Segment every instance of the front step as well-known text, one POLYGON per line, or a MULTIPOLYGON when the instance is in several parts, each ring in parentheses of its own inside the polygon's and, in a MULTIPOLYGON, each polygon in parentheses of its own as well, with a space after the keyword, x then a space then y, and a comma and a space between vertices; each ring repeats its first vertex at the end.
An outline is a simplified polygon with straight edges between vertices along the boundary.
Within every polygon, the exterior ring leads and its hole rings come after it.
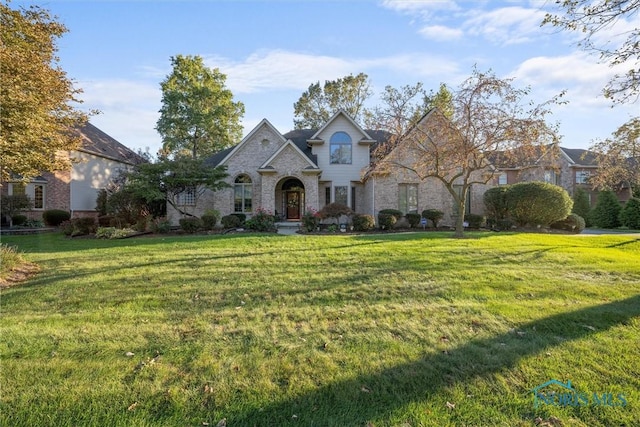
POLYGON ((301 222, 293 221, 288 221, 284 222, 279 222, 275 223, 275 225, 279 234, 295 234, 300 230, 301 226, 301 222))

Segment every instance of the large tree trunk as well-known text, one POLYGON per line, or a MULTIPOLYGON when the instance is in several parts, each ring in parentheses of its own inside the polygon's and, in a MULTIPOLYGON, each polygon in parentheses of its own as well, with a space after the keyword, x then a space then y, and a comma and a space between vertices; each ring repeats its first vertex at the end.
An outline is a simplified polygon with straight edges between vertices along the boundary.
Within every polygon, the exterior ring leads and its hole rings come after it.
POLYGON ((465 193, 461 199, 462 200, 455 200, 458 204, 458 215, 456 219, 455 230, 455 237, 460 238, 464 237, 464 221, 465 211, 466 191, 463 192, 465 193))

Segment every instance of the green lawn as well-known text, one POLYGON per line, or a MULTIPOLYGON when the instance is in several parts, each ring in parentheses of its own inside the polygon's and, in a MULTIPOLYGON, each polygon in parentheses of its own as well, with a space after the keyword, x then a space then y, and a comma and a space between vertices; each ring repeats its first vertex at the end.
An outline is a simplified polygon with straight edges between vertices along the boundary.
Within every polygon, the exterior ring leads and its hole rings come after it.
POLYGON ((560 426, 635 426, 640 418, 640 238, 629 236, 576 236, 527 234, 470 233, 467 239, 452 239, 448 233, 312 236, 251 235, 171 237, 148 237, 120 240, 68 239, 58 234, 3 237, 3 243, 16 244, 28 260, 40 264, 41 272, 23 285, 3 290, 0 300, 0 426, 215 426, 225 417, 228 426, 530 426, 537 425, 560 426), (550 404, 534 398, 533 388, 550 380, 570 381, 577 394, 566 394, 556 384, 545 389, 546 395, 557 391, 556 404, 569 395, 578 406, 550 404))

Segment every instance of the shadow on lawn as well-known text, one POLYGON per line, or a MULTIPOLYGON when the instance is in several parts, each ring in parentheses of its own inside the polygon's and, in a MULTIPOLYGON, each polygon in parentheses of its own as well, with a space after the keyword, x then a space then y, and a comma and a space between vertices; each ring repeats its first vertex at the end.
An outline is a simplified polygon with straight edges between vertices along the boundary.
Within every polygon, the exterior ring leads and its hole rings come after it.
MULTIPOLYGON (((486 377, 507 369, 513 368, 521 358, 539 353, 553 346, 559 336, 563 342, 585 338, 595 331, 603 331, 627 322, 634 317, 640 315, 640 295, 628 299, 547 317, 522 325, 518 330, 527 332, 525 337, 511 332, 487 339, 473 340, 445 354, 430 355, 414 362, 395 366, 378 372, 359 376, 353 379, 322 386, 298 397, 272 404, 262 408, 254 408, 238 414, 229 414, 228 419, 232 425, 282 425, 363 426, 374 420, 387 420, 393 412, 413 402, 421 401, 449 386, 461 382, 468 382, 477 377, 486 377), (495 357, 495 351, 501 351, 500 357, 495 357)), ((522 418, 532 417, 532 406, 522 409, 522 418)))

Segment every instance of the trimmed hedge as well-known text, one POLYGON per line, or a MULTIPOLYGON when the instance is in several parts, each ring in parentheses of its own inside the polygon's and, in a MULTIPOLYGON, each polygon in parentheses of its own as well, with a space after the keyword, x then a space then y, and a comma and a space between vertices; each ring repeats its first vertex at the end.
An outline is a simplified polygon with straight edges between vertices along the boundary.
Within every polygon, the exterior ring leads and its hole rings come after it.
POLYGON ((464 220, 468 223, 469 228, 478 229, 484 226, 485 222, 485 217, 481 215, 468 213, 464 216, 464 220))
POLYGON ((388 213, 379 213, 378 216, 378 223, 381 229, 389 230, 393 228, 397 221, 397 219, 395 215, 388 213))
POLYGON ((444 216, 444 212, 441 211, 436 209, 427 209, 422 211, 422 217, 427 219, 431 221, 433 224, 434 228, 437 228, 438 224, 438 223, 444 216))
POLYGON ((420 225, 421 215, 417 213, 407 213, 405 216, 411 228, 416 228, 420 225))
POLYGON ((496 224, 500 221, 508 217, 508 208, 506 200, 506 195, 510 187, 511 186, 505 185, 488 189, 483 196, 483 200, 485 207, 485 213, 489 221, 490 219, 492 224, 496 224))
POLYGON ((236 228, 241 226, 241 222, 240 218, 236 215, 226 215, 221 218, 221 223, 223 227, 223 228, 227 229, 232 228, 236 228))
POLYGON ((43 213, 43 220, 47 226, 52 226, 57 227, 65 221, 70 220, 71 216, 70 212, 64 210, 56 209, 52 209, 50 210, 45 210, 43 213))
POLYGON ((563 219, 567 217, 571 211, 573 202, 566 190, 559 186, 543 182, 521 182, 510 186, 505 194, 505 198, 510 218, 519 226, 548 226, 552 223, 563 219))
POLYGON ((402 211, 395 209, 383 209, 379 211, 379 214, 388 214, 393 215, 396 219, 396 221, 400 220, 404 215, 402 211))
POLYGON ((375 229, 375 220, 373 216, 366 214, 354 214, 352 218, 352 222, 354 231, 369 231, 375 229))
POLYGON ((189 217, 185 218, 181 218, 179 221, 180 228, 184 231, 188 233, 194 233, 201 229, 202 229, 202 222, 200 218, 194 217, 189 217))

